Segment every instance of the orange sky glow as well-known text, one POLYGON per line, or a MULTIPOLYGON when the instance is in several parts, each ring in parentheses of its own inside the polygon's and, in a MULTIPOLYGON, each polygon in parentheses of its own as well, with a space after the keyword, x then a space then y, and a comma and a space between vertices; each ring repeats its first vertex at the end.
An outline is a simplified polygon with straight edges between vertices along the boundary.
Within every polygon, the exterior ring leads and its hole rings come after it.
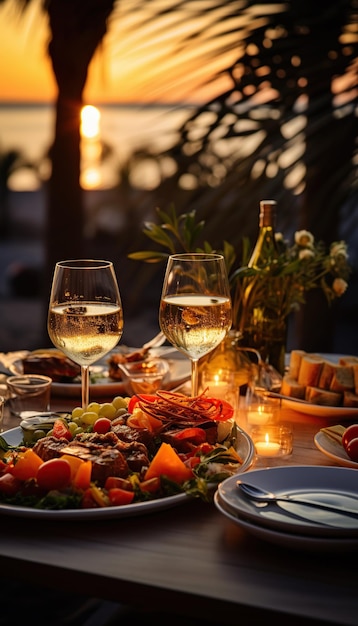
MULTIPOLYGON (((229 87, 229 79, 224 77, 218 78, 209 86, 206 79, 233 61, 237 53, 237 49, 220 56, 220 65, 214 60, 203 62, 206 47, 213 44, 208 38, 219 28, 219 24, 213 25, 208 30, 201 45, 193 44, 179 57, 175 52, 175 44, 183 35, 183 26, 180 30, 173 22, 173 16, 166 16, 157 24, 146 25, 142 15, 139 27, 142 31, 132 27, 136 17, 130 9, 130 0, 124 0, 120 15, 114 13, 101 52, 97 54, 91 66, 85 92, 85 101, 89 103, 116 103, 197 102, 207 99, 229 87)), ((14 18, 9 3, 0 7, 0 102, 13 101, 53 102, 56 96, 56 85, 52 72, 51 64, 46 52, 48 34, 46 18, 40 13, 37 5, 21 20, 14 18)), ((198 21, 194 27, 200 29, 202 25, 198 21)))

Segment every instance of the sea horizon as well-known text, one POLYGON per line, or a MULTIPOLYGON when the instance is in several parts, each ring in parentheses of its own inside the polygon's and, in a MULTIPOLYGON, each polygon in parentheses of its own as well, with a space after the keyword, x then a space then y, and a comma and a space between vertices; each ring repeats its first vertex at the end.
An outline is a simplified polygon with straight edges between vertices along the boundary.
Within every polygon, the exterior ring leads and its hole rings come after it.
MULTIPOLYGON (((188 104, 116 103, 112 103, 92 104, 100 110, 100 129, 98 139, 99 156, 101 155, 103 145, 108 155, 104 161, 98 156, 98 162, 88 164, 94 174, 89 181, 89 186, 83 184, 86 189, 107 189, 118 183, 118 173, 135 151, 148 149, 165 150, 174 145, 178 135, 178 130, 195 107, 188 104)), ((53 141, 55 117, 55 102, 15 101, 0 101, 0 153, 16 151, 28 161, 36 165, 44 161, 53 141)), ((25 168, 23 172, 19 171, 12 175, 9 184, 11 189, 17 191, 33 190, 40 182, 35 180, 35 173, 25 168)), ((148 180, 149 188, 152 183, 148 180)), ((147 172, 149 178, 149 168, 147 172)))

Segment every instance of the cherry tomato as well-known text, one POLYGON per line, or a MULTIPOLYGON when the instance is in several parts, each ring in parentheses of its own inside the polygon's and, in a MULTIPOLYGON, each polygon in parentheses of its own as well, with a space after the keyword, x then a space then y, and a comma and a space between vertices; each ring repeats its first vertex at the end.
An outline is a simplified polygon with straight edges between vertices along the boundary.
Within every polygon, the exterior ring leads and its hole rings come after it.
POLYGON ((20 489, 22 484, 20 480, 11 474, 9 473, 4 473, 0 478, 0 493, 11 496, 16 494, 20 489))
POLYGON ((109 476, 106 480, 104 486, 106 490, 109 490, 114 488, 118 488, 128 490, 133 490, 130 480, 121 477, 109 476))
POLYGON ((110 431, 111 427, 111 420, 105 417, 100 417, 100 418, 96 420, 93 426, 93 431, 100 434, 105 434, 110 431))
POLYGON ((113 488, 108 490, 108 496, 111 506, 118 506, 122 505, 129 504, 133 501, 135 495, 133 491, 129 491, 119 488, 113 488))
POLYGON ((61 438, 65 438, 70 441, 73 438, 71 433, 69 429, 62 419, 59 418, 54 421, 53 430, 53 436, 59 439, 61 438))
POLYGON ((358 437, 351 439, 348 443, 347 448, 346 446, 346 451, 351 460, 355 461, 353 462, 358 462, 358 437))
POLYGON ((342 436, 342 444, 345 449, 347 449, 347 447, 350 441, 351 440, 358 437, 358 424, 354 424, 347 427, 342 436))
POLYGON ((71 478, 71 468, 70 464, 66 459, 55 458, 45 462, 38 468, 37 477, 38 486, 46 491, 54 489, 62 489, 69 485, 71 478))

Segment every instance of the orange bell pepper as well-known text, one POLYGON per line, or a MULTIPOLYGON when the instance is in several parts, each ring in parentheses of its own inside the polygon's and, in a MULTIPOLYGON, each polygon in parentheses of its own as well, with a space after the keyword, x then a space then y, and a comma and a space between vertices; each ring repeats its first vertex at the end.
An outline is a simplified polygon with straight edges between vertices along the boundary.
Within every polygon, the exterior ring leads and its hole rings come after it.
POLYGON ((193 473, 191 469, 187 467, 179 457, 176 451, 167 443, 163 442, 156 454, 153 458, 144 476, 144 480, 149 480, 150 478, 157 477, 164 475, 170 479, 180 484, 193 477, 193 473))
POLYGON ((38 469, 44 462, 32 449, 28 449, 24 452, 20 452, 17 459, 15 464, 11 469, 11 474, 15 477, 19 479, 24 481, 37 476, 38 469))

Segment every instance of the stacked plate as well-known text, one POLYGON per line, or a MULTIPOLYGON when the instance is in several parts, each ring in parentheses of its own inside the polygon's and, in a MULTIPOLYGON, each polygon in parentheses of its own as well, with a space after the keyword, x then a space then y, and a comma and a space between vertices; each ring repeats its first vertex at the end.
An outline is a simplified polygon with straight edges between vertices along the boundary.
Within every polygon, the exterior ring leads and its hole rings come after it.
POLYGON ((358 549, 358 477, 357 470, 340 467, 300 466, 283 466, 279 467, 253 470, 244 473, 244 477, 232 476, 220 484, 215 495, 214 501, 217 508, 223 515, 253 535, 261 539, 287 547, 320 550, 331 550, 358 549), (283 501, 259 502, 245 495, 237 484, 239 480, 283 497, 283 501), (320 503, 324 508, 302 503, 302 500, 320 503))

